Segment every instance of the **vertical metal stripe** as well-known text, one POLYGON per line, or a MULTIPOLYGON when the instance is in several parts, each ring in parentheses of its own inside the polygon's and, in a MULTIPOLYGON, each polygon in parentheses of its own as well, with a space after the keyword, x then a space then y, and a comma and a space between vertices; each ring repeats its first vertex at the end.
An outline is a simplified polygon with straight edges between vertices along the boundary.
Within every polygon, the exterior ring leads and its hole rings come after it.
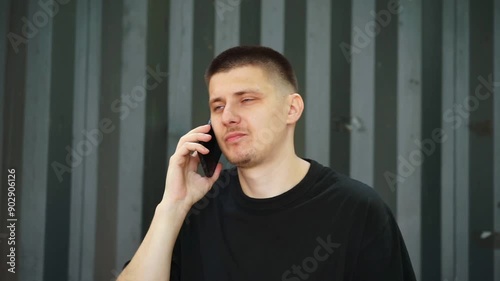
MULTIPOLYGON (((55 162, 64 163, 68 153, 64 148, 72 144, 73 109, 74 73, 75 43, 75 30, 76 2, 70 2, 58 6, 60 10, 57 16, 53 17, 52 44, 51 51, 54 55, 50 70, 51 74, 50 121, 48 165, 55 162)), ((47 179, 46 206, 45 243, 44 280, 68 280, 68 264, 69 240, 71 200, 71 178, 70 174, 64 181, 60 179, 53 170, 49 170, 47 179), (53 259, 54 256, 65 256, 64 260, 53 259)), ((75 148, 80 157, 85 158, 92 150, 87 146, 75 148)), ((43 10, 39 6, 37 15, 34 19, 35 23, 43 10)), ((52 4, 59 5, 56 1, 52 4)), ((46 13, 49 18, 51 13, 46 13)))
MULTIPOLYGON (((6 135, 4 131, 4 122, 6 118, 4 116, 5 96, 6 88, 5 82, 7 62, 7 49, 11 47, 11 43, 7 35, 10 31, 9 32, 10 6, 10 1, 4 0, 6 1, 0 1, 0 56, 0 117, 3 121, 0 121, 0 132, 2 136, 6 135)), ((3 137, 0 137, 0 176, 4 170, 3 165, 4 156, 3 151, 3 137)), ((0 202, 3 202, 2 194, 0 191, 0 202)))
MULTIPOLYGON (((240 13, 240 26, 239 45, 260 45, 261 43, 262 10, 261 6, 263 1, 259 0, 244 1, 242 0, 241 3, 240 10, 243 13, 240 13)), ((228 2, 232 2, 235 0, 228 0, 228 2)))
MULTIPOLYGON (((6 130, 10 130, 8 123, 7 110, 5 110, 5 115, 4 114, 4 107, 6 109, 12 105, 6 105, 7 98, 6 97, 7 87, 5 83, 7 63, 7 50, 12 47, 10 41, 7 35, 11 32, 9 29, 10 7, 10 0, 6 1, 0 1, 0 80, 0 176, 3 182, 0 185, 0 205, 4 206, 8 206, 7 198, 9 185, 5 184, 7 179, 6 174, 8 169, 16 168, 11 166, 13 163, 8 162, 7 152, 4 156, 4 136, 8 136, 9 132, 6 130), (5 122, 7 126, 3 126, 5 122), (4 163, 5 165, 5 171, 4 168, 4 163)), ((7 264, 8 258, 4 254, 0 259, 0 278, 6 278, 7 275, 12 273, 7 271, 7 264)), ((5 222, 7 218, 6 210, 0 210, 0 221, 5 222)), ((1 243, 3 243, 7 237, 5 233, 1 233, 1 243)), ((2 228, 4 227, 2 222, 2 228)))
POLYGON ((330 68, 330 56, 331 14, 331 1, 325 0, 307 1, 306 28, 306 82, 307 102, 305 105, 305 125, 306 135, 305 144, 306 157, 314 159, 325 165, 330 165, 330 154, 329 150, 330 144, 330 68))
POLYGON ((351 43, 342 47, 350 54, 349 58, 351 63, 351 118, 350 122, 351 132, 350 159, 350 176, 371 186, 374 186, 374 146, 375 88, 375 35, 374 31, 376 24, 374 17, 371 12, 375 11, 375 0, 354 0, 352 8, 352 28, 351 43))
POLYGON ((134 254, 141 241, 142 201, 142 195, 145 123, 145 107, 147 79, 150 75, 147 71, 146 62, 147 7, 148 2, 144 1, 125 0, 122 21, 123 35, 122 60, 127 62, 122 65, 121 96, 123 102, 128 104, 130 110, 128 115, 122 115, 120 126, 119 148, 118 199, 116 254, 115 267, 119 268, 134 254))
POLYGON ((469 56, 467 60, 469 64, 468 73, 469 80, 468 84, 469 88, 457 102, 456 108, 461 119, 465 114, 468 120, 459 126, 468 131, 468 156, 467 160, 468 166, 464 172, 468 171, 468 189, 461 194, 468 197, 469 222, 468 226, 470 238, 469 243, 469 280, 493 280, 493 252, 491 247, 486 247, 486 242, 494 239, 485 235, 493 229, 493 206, 490 201, 493 196, 493 170, 494 166, 493 157, 493 127, 492 123, 493 117, 493 109, 492 90, 477 90, 482 81, 492 79, 493 71, 493 34, 494 30, 493 7, 493 1, 475 1, 473 6, 469 2, 469 35, 467 47, 469 56), (482 96, 483 92, 487 94, 487 98, 482 96))
POLYGON ((411 258, 417 278, 420 281, 421 269, 421 166, 424 160, 422 151, 414 142, 421 139, 422 105, 422 89, 421 64, 422 58, 421 37, 414 34, 421 34, 422 16, 422 0, 405 2, 399 15, 398 52, 398 85, 397 94, 398 103, 397 128, 398 174, 397 205, 397 218, 411 258))
POLYGON ((219 54, 225 50, 231 47, 237 46, 239 44, 240 18, 240 9, 241 1, 227 1, 215 1, 215 55, 219 54))
POLYGON ((167 160, 174 152, 180 137, 189 131, 192 127, 191 107, 192 103, 192 86, 193 32, 193 23, 194 5, 193 0, 171 0, 170 15, 169 68, 168 115, 168 151, 167 160))
MULTIPOLYGON (((299 86, 299 93, 307 105, 306 80, 306 60, 305 56, 306 42, 306 2, 301 0, 287 0, 285 8, 285 36, 284 53, 294 68, 297 78, 299 86)), ((297 155, 304 157, 305 153, 305 113, 303 113, 295 128, 295 137, 294 142, 297 155)))
MULTIPOLYGON (((456 261, 456 276, 465 281, 469 281, 469 179, 469 118, 463 118, 454 111, 455 120, 461 119, 463 124, 454 126, 456 140, 455 155, 455 184, 456 190, 455 221, 456 223, 454 231, 456 235, 455 245, 456 261)), ((455 104, 459 103, 467 98, 469 94, 469 11, 469 0, 458 0, 456 6, 456 30, 455 83, 455 104)))
POLYGON ((375 20, 380 30, 376 37, 375 52, 376 63, 375 74, 375 82, 374 89, 376 97, 374 101, 375 114, 374 121, 374 158, 373 187, 395 214, 397 211, 397 176, 397 100, 398 58, 397 54, 398 50, 398 29, 399 11, 393 9, 394 0, 378 0, 376 4, 377 15, 375 20))
POLYGON ((214 55, 214 33, 215 19, 212 13, 206 13, 213 9, 212 4, 206 1, 194 1, 194 20, 193 53, 193 67, 192 71, 193 75, 192 88, 193 86, 193 95, 191 111, 193 120, 193 127, 199 126, 206 123, 210 117, 210 113, 208 105, 209 96, 207 86, 204 80, 204 76, 205 72, 212 60, 214 55))
MULTIPOLYGON (((23 171, 22 167, 23 145, 23 139, 25 99, 25 89, 26 85, 25 80, 27 48, 25 42, 17 42, 21 44, 15 44, 10 40, 4 41, 5 53, 5 67, 3 87, 0 91, 5 91, 2 102, 3 112, 0 116, 3 128, 1 135, 3 145, 1 161, 3 162, 0 174, 3 180, 0 184, 2 188, 0 192, 0 204, 6 208, 0 211, 1 228, 2 244, 6 243, 7 234, 7 218, 10 218, 7 211, 8 201, 7 197, 8 193, 7 178, 8 173, 7 169, 16 169, 16 187, 15 185, 17 211, 20 208, 22 197, 21 198, 23 184, 22 179, 23 171)), ((9 16, 4 19, 10 19, 6 23, 6 32, 9 32, 9 38, 13 38, 14 34, 24 37, 22 31, 23 23, 20 19, 27 14, 29 3, 26 1, 21 2, 15 1, 7 1, 9 16)), ((12 273, 6 270, 10 267, 6 264, 9 259, 7 251, 4 251, 5 255, 0 256, 0 279, 12 278, 12 273)), ((16 237, 20 237, 20 221, 16 225, 16 237)), ((17 273, 22 262, 16 258, 17 273)), ((19 256, 21 252, 19 246, 16 249, 16 256, 19 256)))
POLYGON ((267 0, 262 2, 261 9, 261 45, 267 46, 272 48, 281 53, 283 53, 284 49, 284 37, 285 23, 284 19, 285 13, 285 0, 267 0))
MULTIPOLYGON (((43 269, 44 265, 46 213, 47 191, 49 135, 51 84, 52 40, 53 35, 52 18, 48 18, 47 25, 43 28, 39 29, 37 35, 30 39, 27 49, 26 86, 25 113, 23 151, 23 166, 21 175, 23 184, 20 196, 22 200, 18 214, 22 214, 22 219, 17 223, 20 227, 18 234, 19 241, 24 241, 18 246, 20 264, 18 266, 20 280, 43 280, 43 269)), ((32 19, 34 14, 39 8, 36 0, 29 0, 28 18, 32 19)))
POLYGON ((498 236, 500 232, 500 0, 494 0, 494 11, 493 50, 493 79, 494 83, 493 94, 493 111, 494 117, 493 124, 494 128, 493 130, 494 134, 493 138, 494 148, 493 156, 494 168, 494 186, 493 184, 494 192, 493 204, 494 220, 494 232, 498 233, 496 234, 497 247, 494 251, 494 258, 493 265, 494 271, 493 280, 500 280, 500 248, 498 243, 499 239, 498 236))
POLYGON ((127 107, 121 105, 122 77, 122 65, 126 63, 122 61, 122 51, 123 45, 122 41, 123 27, 123 1, 102 1, 102 16, 101 55, 104 60, 100 66, 100 78, 102 82, 100 86, 99 118, 106 123, 106 129, 109 133, 104 135, 98 150, 98 176, 97 201, 96 229, 95 252, 93 280, 109 280, 110 272, 116 265, 116 251, 118 194, 119 156, 120 116, 124 115, 127 107))
POLYGON ((452 124, 452 109, 455 102, 455 82, 456 76, 455 69, 456 45, 456 15, 455 10, 456 0, 444 0, 443 4, 442 61, 442 118, 443 140, 441 147, 441 235, 441 262, 442 280, 455 280, 456 266, 455 237, 455 198, 456 194, 455 185, 455 153, 456 139, 452 124))
MULTIPOLYGON (((88 43, 89 3, 85 1, 79 1, 76 8, 75 63, 73 111, 73 141, 70 147, 75 147, 86 140, 82 133, 86 128, 86 104, 88 65, 88 43)), ((70 236, 68 281, 79 281, 81 269, 82 236, 84 204, 83 199, 83 192, 85 185, 85 165, 80 165, 72 169, 71 178, 72 185, 71 186, 70 236)), ((61 181, 65 178, 59 178, 61 181)), ((67 165, 66 162, 61 164, 67 165)), ((86 162, 86 158, 82 160, 86 162)))
POLYGON ((351 115, 350 111, 351 107, 351 72, 350 55, 345 52, 345 45, 351 42, 352 5, 350 1, 332 1, 331 14, 331 77, 331 93, 330 116, 331 123, 330 136, 330 147, 331 167, 337 171, 344 174, 349 174, 350 152, 350 132, 347 127, 351 115))
POLYGON ((441 132, 442 114, 441 110, 442 106, 442 50, 441 45, 442 35, 442 1, 422 0, 422 71, 422 127, 421 144, 423 155, 425 159, 422 168, 421 193, 422 197, 421 222, 422 226, 421 239, 421 280, 439 280, 441 276, 441 260, 440 251, 441 247, 440 216, 436 215, 440 213, 441 199, 441 164, 440 145, 442 141, 437 135, 441 132))
MULTIPOLYGON (((98 139, 95 135, 97 129, 104 138, 108 136, 109 132, 102 124, 102 120, 99 115, 99 108, 101 92, 101 51, 102 15, 102 5, 100 0, 91 0, 87 7, 89 11, 88 16, 89 21, 88 30, 87 65, 86 101, 86 119, 85 123, 86 127, 86 134, 90 135, 98 139)), ((94 280, 95 264, 94 266, 95 255, 97 202, 98 174, 98 155, 100 142, 99 140, 95 148, 95 152, 86 157, 84 164, 84 171, 82 197, 81 199, 83 207, 81 223, 82 238, 81 242, 80 275, 79 280, 84 281, 90 281, 94 280)))

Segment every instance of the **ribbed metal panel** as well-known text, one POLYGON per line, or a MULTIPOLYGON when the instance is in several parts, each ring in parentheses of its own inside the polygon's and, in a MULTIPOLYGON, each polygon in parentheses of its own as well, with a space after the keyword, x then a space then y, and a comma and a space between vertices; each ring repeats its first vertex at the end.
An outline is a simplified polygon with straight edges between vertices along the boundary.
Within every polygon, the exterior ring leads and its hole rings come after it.
MULTIPOLYGON (((133 255, 147 230, 156 206, 161 199, 168 161, 180 137, 194 127, 205 123, 209 117, 207 89, 202 75, 212 58, 227 48, 241 44, 270 46, 285 54, 295 67, 299 83, 299 92, 305 100, 305 111, 296 129, 296 151, 301 157, 311 158, 373 186, 396 215, 419 280, 500 280, 500 255, 493 238, 500 230, 500 153, 498 83, 500 79, 500 1, 441 0, 363 0, 345 1, 313 0, 226 0, 72 1, 68 0, 10 1, 0 3, 0 55, 1 172, 4 179, 8 168, 17 168, 19 221, 18 275, 8 275, 4 246, 0 258, 0 280, 107 281, 117 277, 123 263, 133 255), (28 38, 25 42, 13 44, 11 38, 14 33, 28 38), (474 97, 480 101, 475 109, 474 97)), ((0 225, 5 229, 6 189, 2 179, 0 225)), ((0 229, 0 238, 4 243, 5 231, 0 229)))

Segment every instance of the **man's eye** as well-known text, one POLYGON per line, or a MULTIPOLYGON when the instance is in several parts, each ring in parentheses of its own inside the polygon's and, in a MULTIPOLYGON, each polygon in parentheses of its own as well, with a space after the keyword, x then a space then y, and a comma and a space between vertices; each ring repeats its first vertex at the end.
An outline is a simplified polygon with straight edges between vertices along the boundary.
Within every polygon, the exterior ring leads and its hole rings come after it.
POLYGON ((248 102, 254 100, 250 98, 246 98, 241 101, 243 102, 248 102))
POLYGON ((216 112, 219 111, 223 109, 223 106, 217 106, 212 109, 216 112))

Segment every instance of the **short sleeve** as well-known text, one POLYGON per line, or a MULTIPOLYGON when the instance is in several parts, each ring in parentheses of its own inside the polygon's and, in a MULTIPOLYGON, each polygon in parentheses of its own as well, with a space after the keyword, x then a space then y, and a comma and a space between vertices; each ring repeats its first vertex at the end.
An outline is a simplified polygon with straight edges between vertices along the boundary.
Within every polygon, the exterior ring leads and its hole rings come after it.
POLYGON ((365 237, 363 240, 355 269, 355 281, 416 281, 415 275, 412 266, 401 232, 390 210, 385 204, 377 202, 377 204, 372 205, 370 226, 366 228, 365 237))

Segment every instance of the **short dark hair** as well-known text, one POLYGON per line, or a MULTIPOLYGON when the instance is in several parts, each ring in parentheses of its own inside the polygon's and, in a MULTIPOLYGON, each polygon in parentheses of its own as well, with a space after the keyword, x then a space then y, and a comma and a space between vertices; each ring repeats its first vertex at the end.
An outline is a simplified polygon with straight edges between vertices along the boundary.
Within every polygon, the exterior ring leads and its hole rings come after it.
POLYGON ((296 76, 292 66, 286 57, 280 53, 268 47, 260 46, 238 46, 226 50, 213 59, 205 74, 205 79, 207 86, 212 76, 221 72, 226 72, 238 67, 247 66, 258 66, 269 72, 271 74, 275 74, 291 86, 295 92, 298 91, 298 84, 296 76))

